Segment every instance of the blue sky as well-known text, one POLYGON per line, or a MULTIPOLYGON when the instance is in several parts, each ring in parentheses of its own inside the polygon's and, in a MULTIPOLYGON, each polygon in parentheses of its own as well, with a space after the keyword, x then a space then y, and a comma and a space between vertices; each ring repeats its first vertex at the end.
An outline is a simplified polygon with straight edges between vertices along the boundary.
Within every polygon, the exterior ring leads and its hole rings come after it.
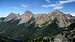
POLYGON ((46 13, 50 12, 55 9, 57 9, 65 13, 72 13, 70 14, 75 15, 75 0, 0 0, 0 16, 6 16, 11 12, 18 13, 22 13, 26 11, 27 10, 29 10, 36 14, 37 13, 46 13))

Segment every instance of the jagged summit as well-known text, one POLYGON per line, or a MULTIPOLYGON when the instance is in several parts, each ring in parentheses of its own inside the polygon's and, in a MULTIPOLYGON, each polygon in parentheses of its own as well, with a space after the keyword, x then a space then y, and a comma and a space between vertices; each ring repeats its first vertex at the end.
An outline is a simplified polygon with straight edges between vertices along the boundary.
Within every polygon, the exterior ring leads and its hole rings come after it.
POLYGON ((65 14, 59 10, 54 10, 50 13, 53 14, 65 14))
POLYGON ((18 19, 18 14, 12 13, 11 13, 3 20, 7 22, 13 20, 14 21, 18 19))
POLYGON ((20 24, 25 23, 32 19, 32 14, 34 14, 30 11, 25 11, 27 12, 23 12, 25 13, 21 15, 20 18, 21 19, 19 23, 20 24))
MULTIPOLYGON (((66 27, 71 24, 71 22, 74 18, 75 17, 66 15, 62 12, 58 10, 54 10, 50 13, 46 14, 36 14, 34 15, 31 11, 27 11, 23 13, 25 14, 20 15, 13 13, 9 14, 4 20, 4 21, 8 21, 12 20, 13 21, 18 20, 19 17, 20 20, 18 24, 26 23, 30 21, 34 21, 35 20, 35 26, 36 24, 40 25, 46 22, 49 22, 50 23, 56 18, 58 22, 57 25, 58 23, 59 27, 66 27), (33 19, 34 17, 34 20, 33 19)), ((72 21, 72 23, 73 23, 73 22, 72 21)))
POLYGON ((28 10, 23 13, 25 14, 32 14, 32 12, 28 10))
MULTIPOLYGON (((71 19, 68 18, 72 18, 71 17, 64 14, 64 13, 58 10, 53 10, 51 13, 48 14, 49 17, 53 20, 56 18, 58 22, 57 23, 59 25, 59 27, 66 27, 71 24, 72 22, 69 21, 72 21, 71 19)), ((73 17, 73 16, 72 17, 73 17)))

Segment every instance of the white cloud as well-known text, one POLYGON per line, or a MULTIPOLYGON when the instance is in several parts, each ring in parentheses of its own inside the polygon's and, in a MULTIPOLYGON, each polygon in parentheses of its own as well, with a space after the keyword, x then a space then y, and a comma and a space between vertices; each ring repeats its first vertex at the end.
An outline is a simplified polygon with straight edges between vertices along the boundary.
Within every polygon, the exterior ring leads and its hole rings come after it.
POLYGON ((28 7, 28 5, 22 4, 21 7, 28 7))
POLYGON ((44 0, 49 3, 50 3, 50 0, 44 0))
POLYGON ((75 16, 75 12, 71 12, 71 15, 74 16, 75 16))
POLYGON ((62 6, 57 6, 52 9, 62 9, 64 7, 62 6))
POLYGON ((42 7, 49 7, 46 5, 42 5, 42 7))
POLYGON ((23 8, 28 7, 28 5, 22 4, 20 5, 17 7, 18 6, 10 7, 14 9, 23 8))
POLYGON ((75 2, 75 0, 67 0, 65 1, 59 1, 60 4, 64 4, 68 3, 75 2))
POLYGON ((48 5, 42 5, 42 7, 49 8, 47 7, 52 7, 54 9, 62 9, 63 7, 63 6, 56 4, 50 4, 48 5))
MULTIPOLYGON (((64 1, 59 1, 59 3, 51 4, 46 5, 42 5, 42 7, 49 8, 47 7, 52 7, 54 9, 60 9, 64 8, 63 5, 68 3, 75 2, 75 0, 62 0, 64 1)), ((48 1, 50 0, 45 0, 48 1)))
POLYGON ((72 14, 70 15, 75 16, 75 11, 67 11, 63 13, 68 14, 72 14))
POLYGON ((56 4, 50 4, 48 5, 42 5, 42 7, 47 7, 45 8, 52 7, 56 6, 56 4))
POLYGON ((51 5, 47 5, 53 7, 57 5, 55 4, 49 4, 51 5))
POLYGON ((62 9, 64 4, 71 3, 71 2, 75 2, 75 0, 64 0, 62 1, 58 1, 60 2, 55 5, 57 6, 53 8, 57 9, 62 9))
POLYGON ((50 6, 48 5, 42 5, 42 7, 48 8, 50 6))

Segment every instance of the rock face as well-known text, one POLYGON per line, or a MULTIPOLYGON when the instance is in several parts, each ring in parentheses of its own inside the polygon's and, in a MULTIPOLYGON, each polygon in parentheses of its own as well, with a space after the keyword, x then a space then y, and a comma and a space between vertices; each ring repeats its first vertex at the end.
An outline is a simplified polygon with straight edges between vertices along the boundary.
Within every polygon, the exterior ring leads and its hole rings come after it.
POLYGON ((66 15, 58 10, 55 10, 50 13, 44 15, 44 14, 37 17, 36 25, 37 24, 39 24, 40 25, 48 21, 49 21, 50 24, 52 21, 53 20, 56 18, 57 20, 55 21, 59 21, 56 23, 60 26, 58 27, 66 27, 70 25, 70 24, 74 22, 73 20, 75 20, 74 18, 75 18, 75 17, 71 16, 72 15, 67 16, 69 15, 66 15))
POLYGON ((20 20, 21 19, 19 23, 20 24, 25 23, 31 20, 32 18, 32 12, 28 11, 27 11, 22 15, 20 16, 20 20))
POLYGON ((13 20, 12 21, 12 22, 18 19, 18 15, 14 13, 10 13, 4 20, 6 22, 13 20))
MULTIPOLYGON (((64 13, 61 12, 57 10, 53 11, 53 12, 48 14, 49 17, 55 18, 59 21, 56 23, 60 26, 58 27, 68 27, 66 26, 70 25, 71 22, 69 20, 64 13)), ((70 18, 70 17, 69 16, 69 18, 70 18)))
POLYGON ((46 15, 40 15, 42 16, 38 16, 37 19, 36 24, 40 24, 39 25, 44 23, 48 21, 49 21, 49 17, 46 15))

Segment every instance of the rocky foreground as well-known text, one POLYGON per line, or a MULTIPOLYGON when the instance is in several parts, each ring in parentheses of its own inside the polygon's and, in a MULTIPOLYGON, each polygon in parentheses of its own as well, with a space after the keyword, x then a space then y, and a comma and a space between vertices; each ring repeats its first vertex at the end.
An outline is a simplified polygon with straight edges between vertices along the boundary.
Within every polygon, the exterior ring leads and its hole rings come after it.
POLYGON ((69 14, 65 14, 58 10, 53 10, 53 11, 47 14, 34 14, 30 11, 26 11, 25 13, 21 15, 19 14, 11 13, 6 17, 1 17, 0 20, 0 41, 7 42, 16 42, 14 41, 19 42, 73 42, 73 41, 75 38, 75 17, 69 14))

